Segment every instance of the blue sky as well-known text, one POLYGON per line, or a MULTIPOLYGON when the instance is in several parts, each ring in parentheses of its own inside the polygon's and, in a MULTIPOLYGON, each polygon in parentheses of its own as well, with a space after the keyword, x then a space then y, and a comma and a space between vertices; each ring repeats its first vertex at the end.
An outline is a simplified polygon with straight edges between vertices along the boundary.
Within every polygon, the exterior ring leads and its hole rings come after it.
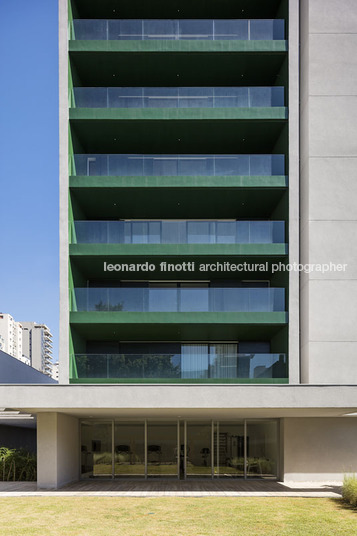
POLYGON ((58 354, 59 280, 58 269, 58 107, 58 71, 57 0, 0 0, 0 52, 1 56, 0 117, 0 311, 12 314, 17 321, 34 321, 48 324, 54 336, 54 360, 58 354))

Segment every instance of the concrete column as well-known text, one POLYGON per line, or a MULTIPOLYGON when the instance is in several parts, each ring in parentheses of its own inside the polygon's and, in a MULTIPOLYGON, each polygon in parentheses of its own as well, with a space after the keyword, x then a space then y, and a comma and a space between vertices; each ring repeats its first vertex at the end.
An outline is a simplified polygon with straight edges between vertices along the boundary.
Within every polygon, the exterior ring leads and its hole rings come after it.
MULTIPOLYGON (((289 177, 289 263, 299 263, 299 0, 289 0, 289 167, 288 171, 289 177)), ((300 383, 300 352, 299 329, 299 272, 290 271, 289 276, 289 359, 289 384, 295 384, 300 383)))
POLYGON ((301 263, 306 264, 340 264, 344 269, 333 271, 304 273, 301 277, 301 341, 302 383, 348 384, 357 383, 357 334, 355 323, 357 312, 357 255, 355 245, 357 230, 356 204, 357 188, 356 174, 357 150, 357 8, 355 0, 300 0, 301 37, 300 108, 300 157, 301 227, 300 231, 301 251, 301 263))
POLYGON ((79 480, 79 423, 78 418, 60 413, 50 412, 46 412, 37 414, 37 478, 38 488, 51 489, 56 489, 68 483, 79 480))
POLYGON ((283 472, 281 476, 284 481, 328 481, 341 483, 345 474, 357 473, 357 465, 356 447, 357 441, 357 420, 353 417, 339 417, 337 418, 288 418, 282 419, 283 423, 281 430, 284 445, 283 456, 283 472))
POLYGON ((69 295, 68 290, 69 286, 68 269, 68 242, 69 238, 68 233, 68 194, 69 178, 68 155, 68 124, 69 120, 68 99, 68 6, 67 0, 59 0, 58 4, 59 10, 59 141, 60 145, 59 160, 60 196, 60 321, 59 354, 59 382, 62 384, 69 384, 69 295))

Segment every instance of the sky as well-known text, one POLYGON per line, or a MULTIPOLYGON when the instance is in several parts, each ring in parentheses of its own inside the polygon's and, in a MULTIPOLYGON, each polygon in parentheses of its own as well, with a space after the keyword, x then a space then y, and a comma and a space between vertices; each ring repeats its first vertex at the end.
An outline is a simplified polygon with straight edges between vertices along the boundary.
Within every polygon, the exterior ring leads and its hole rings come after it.
POLYGON ((58 120, 58 61, 57 0, 0 0, 0 230, 0 312, 9 313, 18 321, 34 321, 48 325, 54 337, 53 353, 54 361, 58 358, 59 276, 59 244, 58 233, 59 221, 58 120))

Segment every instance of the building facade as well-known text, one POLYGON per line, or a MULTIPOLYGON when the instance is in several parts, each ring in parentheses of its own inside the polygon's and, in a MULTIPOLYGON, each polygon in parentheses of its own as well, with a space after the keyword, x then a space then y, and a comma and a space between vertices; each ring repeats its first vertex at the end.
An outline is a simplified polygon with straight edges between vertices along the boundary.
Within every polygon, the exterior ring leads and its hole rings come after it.
POLYGON ((27 356, 23 351, 23 347, 22 324, 14 320, 14 319, 10 314, 0 313, 0 349, 4 352, 21 361, 30 366, 30 361, 27 356))
POLYGON ((52 378, 57 381, 59 380, 59 364, 58 362, 54 362, 52 366, 52 378))
POLYGON ((355 63, 357 9, 352 0, 246 0, 150 2, 59 0, 60 144, 60 385, 0 390, 0 402, 6 397, 6 406, 38 413, 38 486, 55 488, 78 478, 251 478, 305 481, 341 481, 345 473, 357 471, 356 444, 357 387, 355 285, 356 254, 352 244, 356 224, 355 197, 357 87, 355 63))
POLYGON ((30 359, 31 366, 49 376, 52 376, 52 335, 50 330, 46 325, 33 322, 22 322, 23 353, 30 359))
POLYGON ((5 340, 3 336, 1 334, 0 337, 0 350, 3 351, 5 350, 5 340))

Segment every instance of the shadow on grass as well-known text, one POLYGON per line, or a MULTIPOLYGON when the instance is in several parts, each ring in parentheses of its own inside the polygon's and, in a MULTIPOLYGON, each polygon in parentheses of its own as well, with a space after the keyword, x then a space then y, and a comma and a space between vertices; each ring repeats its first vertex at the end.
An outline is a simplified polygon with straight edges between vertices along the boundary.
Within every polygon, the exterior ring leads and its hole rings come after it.
POLYGON ((351 505, 346 501, 342 498, 330 498, 329 501, 333 503, 338 509, 343 510, 349 511, 355 514, 357 514, 357 507, 351 505))

